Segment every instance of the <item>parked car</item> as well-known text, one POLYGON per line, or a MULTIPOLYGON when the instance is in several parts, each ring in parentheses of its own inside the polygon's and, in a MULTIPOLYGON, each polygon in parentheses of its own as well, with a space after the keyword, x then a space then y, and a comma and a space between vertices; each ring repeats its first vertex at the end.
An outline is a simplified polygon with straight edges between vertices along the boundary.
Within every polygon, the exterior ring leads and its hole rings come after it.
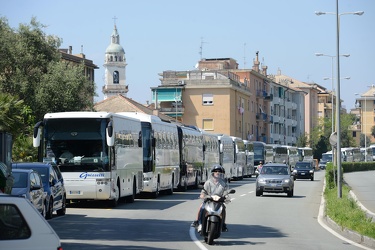
POLYGON ((23 198, 5 194, 0 194, 0 243, 1 249, 33 250, 62 250, 60 239, 54 230, 38 211, 30 202, 23 198))
POLYGON ((261 196, 264 192, 271 193, 287 193, 288 197, 292 197, 294 194, 294 181, 287 164, 275 163, 266 163, 262 168, 256 180, 256 196, 261 196))
POLYGON ((34 170, 30 169, 13 169, 12 173, 14 181, 11 193, 12 195, 21 196, 25 198, 30 201, 41 214, 45 217, 46 215, 46 195, 43 186, 42 179, 38 172, 34 170))
POLYGON ((300 161, 301 162, 297 162, 294 169, 292 173, 294 180, 299 179, 309 179, 312 181, 314 181, 314 167, 312 162, 300 161))
POLYGON ((56 211, 57 215, 65 215, 66 211, 66 192, 62 175, 57 165, 50 163, 40 163, 36 162, 32 163, 26 162, 12 164, 12 169, 32 169, 36 171, 40 174, 43 183, 43 187, 46 193, 47 208, 46 213, 46 219, 52 218, 53 212, 56 211))

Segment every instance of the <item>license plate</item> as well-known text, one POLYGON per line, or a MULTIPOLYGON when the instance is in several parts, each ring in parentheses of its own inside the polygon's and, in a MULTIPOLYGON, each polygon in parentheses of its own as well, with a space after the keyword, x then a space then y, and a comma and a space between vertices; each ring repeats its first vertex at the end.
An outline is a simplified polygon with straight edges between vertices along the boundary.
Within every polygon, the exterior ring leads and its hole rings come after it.
POLYGON ((305 175, 305 173, 301 173, 301 175, 305 175))
POLYGON ((70 194, 73 195, 79 195, 82 193, 79 191, 70 191, 70 194))

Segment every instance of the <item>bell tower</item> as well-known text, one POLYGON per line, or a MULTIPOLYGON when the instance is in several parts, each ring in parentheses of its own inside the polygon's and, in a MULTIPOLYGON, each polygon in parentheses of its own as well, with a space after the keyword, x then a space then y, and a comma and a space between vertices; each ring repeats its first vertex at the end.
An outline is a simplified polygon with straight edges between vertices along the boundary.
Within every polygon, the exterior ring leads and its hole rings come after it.
MULTIPOLYGON (((103 87, 102 91, 104 95, 104 99, 120 94, 126 97, 128 90, 128 85, 126 85, 126 63, 125 52, 123 48, 120 44, 120 37, 118 33, 116 23, 114 25, 114 29, 111 36, 111 43, 107 48, 105 52, 105 61, 104 65, 105 71, 105 84, 103 87)), ((116 20, 116 16, 114 19, 116 20)))

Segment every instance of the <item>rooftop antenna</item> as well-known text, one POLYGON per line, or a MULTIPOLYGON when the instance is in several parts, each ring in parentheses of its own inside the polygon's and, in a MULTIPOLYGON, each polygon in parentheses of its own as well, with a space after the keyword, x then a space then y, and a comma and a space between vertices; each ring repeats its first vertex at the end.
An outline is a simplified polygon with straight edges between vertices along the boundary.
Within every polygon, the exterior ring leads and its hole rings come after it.
POLYGON ((114 24, 116 27, 116 20, 118 19, 115 15, 112 19, 114 20, 114 24))
POLYGON ((201 61, 203 57, 203 44, 206 43, 208 43, 203 41, 203 37, 201 37, 201 41, 200 50, 199 55, 200 53, 200 57, 201 61))

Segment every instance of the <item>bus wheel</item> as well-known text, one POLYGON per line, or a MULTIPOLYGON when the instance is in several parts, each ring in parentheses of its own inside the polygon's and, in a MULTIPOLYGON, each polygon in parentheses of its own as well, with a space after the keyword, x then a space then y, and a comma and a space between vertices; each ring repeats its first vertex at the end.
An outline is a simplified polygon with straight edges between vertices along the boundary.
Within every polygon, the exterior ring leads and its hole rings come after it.
POLYGON ((156 191, 152 193, 152 198, 157 198, 159 195, 160 190, 159 192, 160 183, 158 182, 157 184, 156 191))
POLYGON ((133 203, 135 201, 136 191, 136 179, 134 179, 133 182, 133 191, 132 196, 131 194, 128 198, 127 196, 126 202, 131 203, 133 203))
POLYGON ((115 194, 116 192, 115 198, 112 200, 110 200, 110 206, 112 207, 116 207, 118 204, 119 199, 120 195, 120 189, 118 184, 117 183, 115 190, 115 194))

